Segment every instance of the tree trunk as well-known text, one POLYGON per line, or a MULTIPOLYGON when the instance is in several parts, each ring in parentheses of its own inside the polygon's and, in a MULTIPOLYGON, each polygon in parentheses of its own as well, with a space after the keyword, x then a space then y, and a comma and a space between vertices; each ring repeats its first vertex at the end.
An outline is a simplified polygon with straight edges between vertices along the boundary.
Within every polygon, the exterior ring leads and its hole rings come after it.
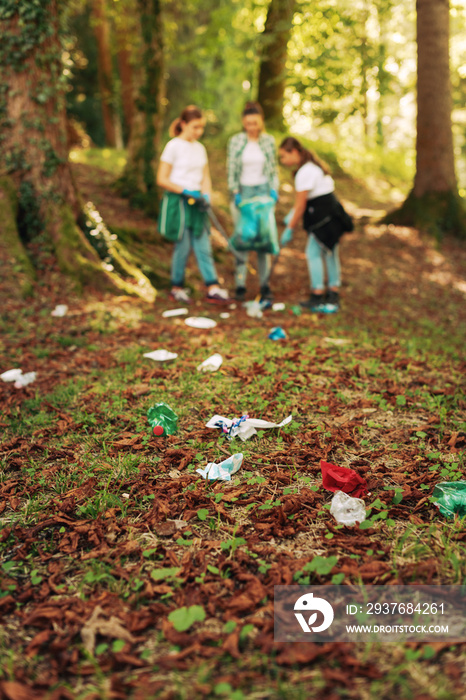
POLYGON ((142 208, 151 216, 158 216, 158 201, 156 181, 156 169, 162 124, 163 108, 162 104, 163 88, 163 33, 162 14, 160 0, 138 0, 140 19, 140 43, 138 65, 139 69, 135 78, 136 99, 130 141, 128 145, 128 162, 118 184, 120 193, 128 198, 133 205, 142 208))
POLYGON ((259 75, 258 100, 262 106, 267 124, 273 128, 283 128, 283 103, 286 80, 286 69, 287 47, 290 36, 295 6, 295 0, 271 0, 268 10, 264 31, 262 36, 263 40, 259 75))
POLYGON ((418 197, 431 192, 446 192, 456 189, 451 117, 452 102, 451 97, 449 61, 449 0, 417 0, 418 75, 417 88, 418 97, 416 174, 414 184, 414 194, 418 197))
POLYGON ((106 5, 105 0, 93 0, 94 31, 97 43, 98 69, 98 76, 106 145, 110 147, 116 147, 117 141, 116 116, 114 106, 112 58, 110 43, 110 27, 106 13, 106 5))
POLYGON ((416 172, 413 189, 401 209, 388 217, 391 221, 414 225, 440 235, 446 231, 460 237, 466 237, 466 207, 458 193, 455 171, 451 116, 452 107, 449 64, 449 0, 417 0, 418 89, 417 100, 417 111, 416 172))
POLYGON ((131 50, 128 44, 128 34, 125 27, 117 26, 117 52, 118 68, 121 85, 121 98, 124 126, 124 140, 127 144, 130 139, 134 112, 135 110, 133 90, 133 68, 131 64, 131 50))
POLYGON ((40 251, 44 246, 52 250, 61 270, 76 280, 80 286, 87 285, 101 289, 120 290, 153 298, 154 291, 146 279, 135 269, 131 275, 127 270, 124 279, 111 270, 120 263, 119 251, 106 250, 115 264, 110 271, 110 261, 102 261, 78 224, 87 218, 74 185, 68 159, 66 131, 65 88, 62 72, 58 14, 58 0, 38 4, 35 0, 22 0, 20 4, 12 3, 9 9, 0 14, 2 22, 0 49, 0 64, 3 68, 0 84, 0 236, 3 245, 9 245, 19 262, 24 265, 24 248, 20 239, 27 245, 31 243, 40 251))

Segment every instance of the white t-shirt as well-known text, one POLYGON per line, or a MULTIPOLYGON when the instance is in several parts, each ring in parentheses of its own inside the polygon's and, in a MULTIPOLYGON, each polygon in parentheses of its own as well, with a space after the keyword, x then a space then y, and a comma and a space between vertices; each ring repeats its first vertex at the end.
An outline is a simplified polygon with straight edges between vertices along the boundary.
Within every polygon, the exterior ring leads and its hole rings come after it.
POLYGON ((240 184, 244 186, 252 186, 261 185, 267 183, 267 178, 264 174, 264 167, 266 160, 265 155, 257 142, 249 140, 241 155, 242 165, 240 180, 240 184))
POLYGON ((167 143, 162 153, 160 160, 173 166, 169 178, 171 182, 185 189, 192 190, 200 190, 203 177, 204 169, 208 161, 205 147, 200 142, 196 141, 191 142, 181 138, 175 137, 167 143))
POLYGON ((311 162, 307 162, 298 170, 295 176, 295 188, 296 192, 300 192, 307 191, 307 199, 312 199, 330 193, 334 191, 334 181, 330 175, 326 175, 320 167, 311 162))

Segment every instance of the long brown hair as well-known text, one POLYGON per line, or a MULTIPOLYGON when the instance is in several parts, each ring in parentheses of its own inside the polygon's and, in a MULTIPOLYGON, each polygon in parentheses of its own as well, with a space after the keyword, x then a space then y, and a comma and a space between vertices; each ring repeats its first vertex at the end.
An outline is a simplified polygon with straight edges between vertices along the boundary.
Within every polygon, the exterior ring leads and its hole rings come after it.
POLYGON ((321 168, 325 175, 330 175, 330 170, 326 163, 319 158, 315 153, 304 147, 295 137, 286 137, 279 146, 279 148, 288 152, 295 150, 300 154, 300 167, 306 163, 311 162, 321 168))
POLYGON ((193 120, 203 118, 202 112, 197 106, 193 105, 189 105, 182 111, 179 117, 172 122, 169 128, 169 135, 172 137, 178 136, 182 131, 181 122, 187 123, 193 120))

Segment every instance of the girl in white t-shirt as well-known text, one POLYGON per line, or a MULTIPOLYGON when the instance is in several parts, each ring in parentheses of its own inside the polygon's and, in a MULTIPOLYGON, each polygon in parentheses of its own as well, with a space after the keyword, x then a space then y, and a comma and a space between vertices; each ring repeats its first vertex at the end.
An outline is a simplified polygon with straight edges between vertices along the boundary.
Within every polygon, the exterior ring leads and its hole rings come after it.
POLYGON ((294 230, 301 220, 308 234, 306 253, 311 285, 311 294, 309 300, 301 302, 302 306, 314 312, 333 313, 339 310, 339 292, 341 281, 338 243, 329 248, 320 241, 323 227, 328 226, 332 229, 335 223, 338 232, 339 225, 334 215, 339 204, 334 195, 334 182, 326 165, 313 153, 307 149, 294 137, 286 137, 279 147, 279 157, 282 164, 295 169, 295 203, 293 209, 285 220, 287 226, 281 238, 281 246, 291 242, 294 230), (324 265, 326 266, 328 290, 325 289, 324 265))
MULTIPOLYGON (((278 198, 278 189, 279 185, 275 139, 264 131, 263 109, 257 102, 248 102, 243 110, 242 117, 243 131, 232 136, 228 142, 227 159, 228 186, 231 194, 231 211, 235 225, 239 217, 238 205, 244 200, 259 196, 269 196, 276 202, 278 198)), ((259 252, 257 254, 261 301, 272 299, 269 285, 270 261, 270 254, 259 252)), ((243 301, 246 295, 247 261, 249 253, 241 252, 237 258, 235 279, 236 285, 236 300, 243 301)))
POLYGON ((192 201, 204 198, 209 204, 211 195, 211 181, 205 147, 198 140, 205 129, 205 122, 201 110, 194 106, 187 106, 170 127, 170 135, 174 137, 166 145, 161 155, 157 176, 157 184, 166 191, 164 206, 164 225, 166 229, 174 228, 177 236, 172 259, 171 272, 171 299, 179 303, 190 304, 189 292, 184 287, 185 269, 191 250, 194 251, 200 272, 207 287, 206 301, 215 304, 229 303, 228 293, 219 287, 211 247, 205 213, 192 201), (188 206, 197 208, 188 212, 188 206))

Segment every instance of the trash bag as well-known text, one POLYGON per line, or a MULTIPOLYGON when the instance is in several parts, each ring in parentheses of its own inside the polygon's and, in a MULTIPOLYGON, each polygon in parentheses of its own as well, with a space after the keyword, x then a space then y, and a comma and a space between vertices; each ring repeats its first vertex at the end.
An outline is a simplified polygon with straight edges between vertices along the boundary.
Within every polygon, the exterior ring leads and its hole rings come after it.
POLYGON ((240 213, 231 242, 232 246, 239 251, 255 251, 277 255, 279 251, 278 235, 275 214, 275 201, 269 196, 259 196, 242 201, 239 206, 240 213))

